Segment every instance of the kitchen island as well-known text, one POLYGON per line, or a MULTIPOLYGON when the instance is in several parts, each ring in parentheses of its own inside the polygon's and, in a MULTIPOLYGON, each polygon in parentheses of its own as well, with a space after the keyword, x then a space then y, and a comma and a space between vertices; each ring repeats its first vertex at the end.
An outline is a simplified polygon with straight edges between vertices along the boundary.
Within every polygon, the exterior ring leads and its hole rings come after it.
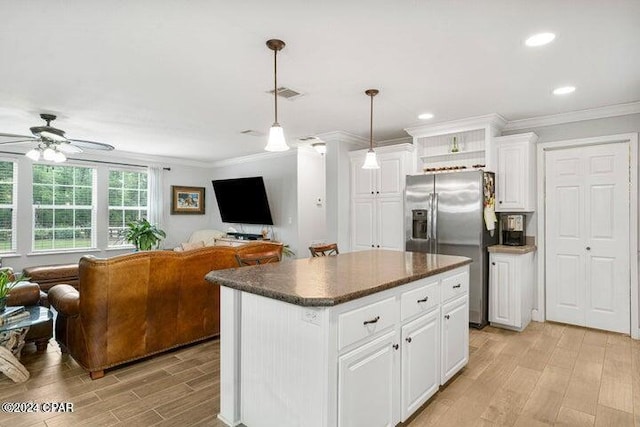
POLYGON ((210 272, 206 277, 209 282, 221 285, 221 390, 219 418, 228 425, 267 426, 392 426, 406 419, 468 362, 468 305, 469 259, 463 257, 407 252, 372 250, 248 267, 210 272))

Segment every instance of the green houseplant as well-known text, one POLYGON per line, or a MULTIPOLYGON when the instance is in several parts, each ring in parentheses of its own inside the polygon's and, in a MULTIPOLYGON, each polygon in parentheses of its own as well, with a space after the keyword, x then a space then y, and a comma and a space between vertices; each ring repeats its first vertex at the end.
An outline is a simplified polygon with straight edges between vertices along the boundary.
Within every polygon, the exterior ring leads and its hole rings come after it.
POLYGON ((166 237, 166 233, 155 225, 151 225, 145 217, 137 220, 129 222, 127 225, 129 227, 125 235, 125 240, 130 243, 134 244, 137 250, 150 250, 154 248, 158 249, 162 240, 166 237))
POLYGON ((21 273, 15 276, 11 269, 2 269, 0 272, 0 311, 4 311, 6 305, 7 297, 10 292, 20 281, 24 281, 30 279, 21 273))

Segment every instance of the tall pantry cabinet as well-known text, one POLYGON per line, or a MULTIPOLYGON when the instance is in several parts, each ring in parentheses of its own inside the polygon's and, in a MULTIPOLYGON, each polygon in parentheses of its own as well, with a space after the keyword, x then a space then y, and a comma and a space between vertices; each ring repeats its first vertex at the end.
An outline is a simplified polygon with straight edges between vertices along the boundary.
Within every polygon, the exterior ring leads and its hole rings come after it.
POLYGON ((375 149, 380 169, 362 169, 367 150, 360 150, 349 153, 351 160, 351 250, 383 249, 404 250, 404 218, 403 214, 405 178, 411 164, 413 144, 399 144, 392 146, 379 147, 375 149))

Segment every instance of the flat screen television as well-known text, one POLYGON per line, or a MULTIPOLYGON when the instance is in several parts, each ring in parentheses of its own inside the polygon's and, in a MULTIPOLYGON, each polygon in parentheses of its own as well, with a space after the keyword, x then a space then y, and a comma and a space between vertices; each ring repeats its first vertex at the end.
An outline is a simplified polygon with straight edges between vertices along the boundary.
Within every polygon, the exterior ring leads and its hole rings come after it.
POLYGON ((273 222, 265 189, 264 182, 262 177, 243 178, 218 180, 212 180, 214 190, 222 221, 227 223, 273 225, 273 222))

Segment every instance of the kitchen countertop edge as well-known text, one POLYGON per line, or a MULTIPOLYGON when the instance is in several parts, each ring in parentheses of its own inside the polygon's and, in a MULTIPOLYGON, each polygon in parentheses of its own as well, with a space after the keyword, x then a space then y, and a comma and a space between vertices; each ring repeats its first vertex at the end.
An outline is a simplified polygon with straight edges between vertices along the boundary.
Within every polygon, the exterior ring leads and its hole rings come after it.
POLYGON ((458 268, 472 263, 471 259, 467 258, 458 262, 443 267, 433 268, 425 272, 416 274, 387 282, 369 288, 332 298, 304 298, 299 296, 262 287, 254 286, 248 283, 216 277, 216 270, 210 272, 204 277, 210 282, 222 286, 242 291, 301 306, 310 307, 328 307, 338 305, 344 303, 377 293, 418 280, 458 268))

